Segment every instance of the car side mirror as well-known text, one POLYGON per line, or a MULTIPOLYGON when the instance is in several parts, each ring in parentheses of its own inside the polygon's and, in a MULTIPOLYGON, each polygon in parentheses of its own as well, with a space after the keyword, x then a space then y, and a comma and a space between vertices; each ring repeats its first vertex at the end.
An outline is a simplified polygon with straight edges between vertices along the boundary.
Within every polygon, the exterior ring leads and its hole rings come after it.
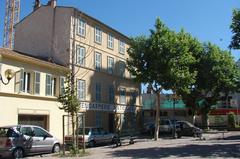
POLYGON ((43 140, 45 140, 48 136, 49 135, 44 135, 43 140))

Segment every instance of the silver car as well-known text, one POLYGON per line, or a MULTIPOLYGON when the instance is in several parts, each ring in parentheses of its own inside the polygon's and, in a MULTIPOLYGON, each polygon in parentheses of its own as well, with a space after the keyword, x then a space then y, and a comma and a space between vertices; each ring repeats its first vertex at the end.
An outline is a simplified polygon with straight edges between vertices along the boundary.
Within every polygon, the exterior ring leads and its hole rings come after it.
POLYGON ((16 125, 14 126, 10 126, 0 127, 0 157, 5 157, 22 158, 26 155, 33 154, 52 153, 59 152, 60 150, 60 142, 50 134, 44 129, 38 126, 28 125, 16 125))
MULTIPOLYGON (((85 129, 85 133, 84 140, 87 146, 92 147, 97 146, 95 145, 105 144, 114 143, 117 139, 117 135, 113 133, 110 133, 106 131, 102 128, 98 127, 86 127, 85 129)), ((78 132, 78 137, 79 145, 81 146, 83 143, 83 130, 81 127, 78 132)), ((70 135, 66 136, 65 137, 65 143, 67 146, 71 146, 72 142, 72 136, 70 135)))

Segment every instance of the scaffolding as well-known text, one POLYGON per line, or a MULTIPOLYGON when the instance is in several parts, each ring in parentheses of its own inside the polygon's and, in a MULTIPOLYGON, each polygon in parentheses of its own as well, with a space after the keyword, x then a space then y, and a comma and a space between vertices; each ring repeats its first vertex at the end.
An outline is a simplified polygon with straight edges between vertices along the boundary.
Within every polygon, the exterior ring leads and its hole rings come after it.
POLYGON ((3 47, 12 49, 13 48, 14 40, 14 25, 19 22, 20 10, 20 0, 6 0, 5 12, 4 27, 4 32, 3 47))

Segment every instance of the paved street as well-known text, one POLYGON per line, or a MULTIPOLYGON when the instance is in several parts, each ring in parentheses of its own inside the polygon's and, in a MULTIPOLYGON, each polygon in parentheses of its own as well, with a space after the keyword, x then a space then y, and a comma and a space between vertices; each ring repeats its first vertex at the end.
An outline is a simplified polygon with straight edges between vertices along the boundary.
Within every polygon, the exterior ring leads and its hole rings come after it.
MULTIPOLYGON (((83 159, 90 159, 95 158, 99 159, 112 158, 122 158, 126 159, 135 158, 192 158, 240 158, 240 132, 229 132, 224 134, 224 140, 222 133, 204 134, 204 138, 207 140, 201 140, 194 138, 186 137, 179 139, 160 138, 159 141, 154 141, 151 139, 137 139, 135 144, 129 146, 127 143, 120 147, 106 146, 99 147, 87 149, 90 155, 85 157, 80 157, 83 159)), ((50 157, 48 154, 42 157, 45 158, 57 158, 55 157, 50 157)), ((34 157, 29 157, 29 159, 39 158, 39 155, 34 157)))

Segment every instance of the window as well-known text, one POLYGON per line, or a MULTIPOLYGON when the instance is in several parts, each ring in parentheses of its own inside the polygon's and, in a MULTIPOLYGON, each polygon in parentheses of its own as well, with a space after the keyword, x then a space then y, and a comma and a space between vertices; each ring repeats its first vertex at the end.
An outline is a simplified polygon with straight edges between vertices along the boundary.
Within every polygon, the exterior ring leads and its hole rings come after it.
POLYGON ((96 101, 99 102, 101 101, 101 84, 100 83, 96 83, 95 89, 96 101))
POLYGON ((40 94, 40 73, 39 72, 35 72, 35 76, 34 85, 34 94, 40 94))
POLYGON ((65 85, 64 87, 65 81, 65 77, 60 77, 60 95, 62 95, 65 91, 65 85))
POLYGON ((30 73, 28 72, 21 72, 21 77, 20 82, 21 90, 19 91, 23 92, 30 93, 30 84, 31 80, 30 82, 31 77, 30 79, 30 73))
POLYGON ((80 65, 81 66, 85 66, 85 53, 86 55, 85 51, 85 47, 79 46, 77 46, 76 51, 76 64, 80 65))
POLYGON ((121 77, 125 77, 125 62, 121 61, 119 61, 119 73, 121 77))
POLYGON ((107 62, 108 68, 108 73, 113 74, 114 64, 114 59, 112 57, 108 57, 108 64, 107 62))
POLYGON ((123 41, 119 40, 119 53, 124 54, 125 52, 125 43, 123 41))
POLYGON ((52 75, 48 74, 46 76, 46 95, 48 96, 52 96, 56 95, 56 78, 53 78, 52 75))
POLYGON ((101 60, 102 62, 101 58, 101 54, 97 52, 95 54, 95 69, 98 71, 100 71, 101 67, 101 60))
POLYGON ((101 45, 102 41, 102 32, 100 28, 99 27, 95 27, 95 42, 100 43, 101 45))
POLYGON ((33 134, 33 131, 31 127, 21 127, 20 132, 25 135, 30 136, 34 135, 33 134))
POLYGON ((120 88, 120 104, 126 104, 126 89, 124 88, 120 88))
MULTIPOLYGON (((102 125, 101 112, 97 111, 96 114, 96 127, 101 127, 102 125)), ((97 130, 97 133, 100 134, 100 132, 101 131, 97 130)))
POLYGON ((78 28, 77 33, 81 36, 85 37, 86 33, 86 23, 83 19, 79 19, 78 24, 78 28))
POLYGON ((83 80, 78 80, 77 83, 77 91, 78 99, 81 100, 85 100, 85 89, 86 91, 85 87, 86 89, 85 81, 83 80))
POLYGON ((131 105, 135 105, 136 103, 137 91, 133 90, 130 92, 130 103, 131 105))
POLYGON ((114 45, 114 37, 110 34, 108 34, 108 46, 107 44, 108 48, 113 49, 114 45))
POLYGON ((36 127, 34 127, 34 132, 36 137, 49 137, 50 136, 47 132, 40 128, 36 127))
POLYGON ((115 97, 114 86, 112 85, 110 86, 109 87, 109 103, 114 103, 115 97))

